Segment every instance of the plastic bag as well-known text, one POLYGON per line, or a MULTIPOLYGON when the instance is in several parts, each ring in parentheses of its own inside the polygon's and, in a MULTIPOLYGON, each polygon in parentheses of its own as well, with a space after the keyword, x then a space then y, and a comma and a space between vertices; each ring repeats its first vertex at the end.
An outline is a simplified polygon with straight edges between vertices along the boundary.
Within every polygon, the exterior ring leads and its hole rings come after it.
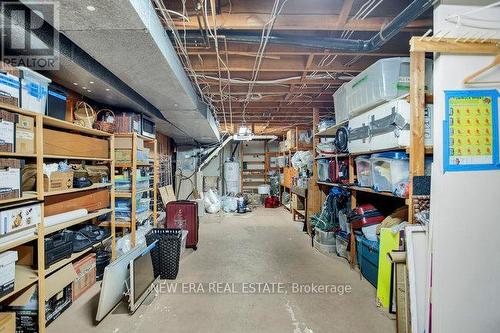
POLYGON ((212 189, 208 189, 210 190, 205 193, 204 199, 205 209, 207 213, 214 214, 220 211, 221 207, 221 202, 215 193, 212 189))
POLYGON ((293 156, 291 162, 292 162, 292 166, 296 169, 312 169, 313 157, 310 151, 297 151, 293 156))
POLYGON ((226 212, 235 212, 237 209, 237 199, 234 197, 228 196, 226 196, 222 198, 222 207, 225 213, 226 212))

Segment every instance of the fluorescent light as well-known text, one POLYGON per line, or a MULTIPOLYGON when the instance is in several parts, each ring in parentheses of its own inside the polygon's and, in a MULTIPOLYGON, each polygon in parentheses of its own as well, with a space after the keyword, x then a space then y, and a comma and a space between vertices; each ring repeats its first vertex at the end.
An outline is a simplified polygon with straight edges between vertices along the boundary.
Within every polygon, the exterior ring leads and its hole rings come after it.
POLYGON ((93 84, 94 84, 94 81, 91 81, 88 83, 93 84))
POLYGON ((110 89, 108 88, 104 89, 107 91, 110 91, 110 89))
POLYGON ((85 8, 90 11, 94 11, 97 9, 93 6, 90 5, 85 8))

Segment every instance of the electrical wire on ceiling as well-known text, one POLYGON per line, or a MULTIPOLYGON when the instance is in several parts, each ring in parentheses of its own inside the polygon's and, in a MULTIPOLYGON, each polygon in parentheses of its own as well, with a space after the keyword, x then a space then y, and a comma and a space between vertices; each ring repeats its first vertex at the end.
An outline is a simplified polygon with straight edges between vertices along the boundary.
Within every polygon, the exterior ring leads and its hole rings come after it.
MULTIPOLYGON (((256 81, 258 77, 263 57, 269 38, 269 36, 274 26, 275 21, 281 12, 285 5, 288 0, 284 0, 280 6, 280 0, 275 0, 271 13, 270 19, 265 23, 262 30, 260 43, 259 48, 257 53, 252 71, 252 78, 248 88, 247 99, 252 92, 256 81)), ((246 109, 250 101, 248 100, 243 104, 242 118, 244 123, 246 123, 245 115, 246 113, 246 109)))

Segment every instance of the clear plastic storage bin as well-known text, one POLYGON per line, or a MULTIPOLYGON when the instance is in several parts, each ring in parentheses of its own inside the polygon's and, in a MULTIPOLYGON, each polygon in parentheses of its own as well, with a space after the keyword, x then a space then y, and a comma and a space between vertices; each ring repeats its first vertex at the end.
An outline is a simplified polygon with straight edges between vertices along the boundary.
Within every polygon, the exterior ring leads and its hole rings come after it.
POLYGON ((407 186, 409 181, 409 158, 408 154, 401 152, 387 152, 385 153, 373 154, 371 158, 373 181, 373 188, 377 191, 383 191, 395 193, 396 195, 403 196, 405 195, 407 186))
POLYGON ((362 155, 364 156, 359 156, 355 158, 357 177, 358 185, 364 187, 372 187, 373 185, 372 169, 371 164, 370 156, 366 155, 362 155))
POLYGON ((333 95, 335 115, 335 123, 338 124, 343 122, 349 119, 349 110, 347 106, 346 91, 346 83, 345 83, 337 89, 333 95))
MULTIPOLYGON (((117 221, 130 221, 131 217, 131 212, 130 208, 116 207, 115 208, 115 217, 117 221)), ((139 207, 137 208, 136 209, 136 221, 141 222, 149 215, 149 209, 146 207, 139 207)))
MULTIPOLYGON (((349 117, 355 116, 370 108, 382 103, 396 98, 409 92, 410 70, 410 57, 397 57, 391 58, 381 59, 370 66, 345 85, 345 91, 346 101, 349 117)), ((425 69, 425 85, 427 91, 432 91, 432 60, 427 59, 425 69)))
POLYGON ((48 86, 51 80, 40 74, 26 67, 19 67, 21 74, 21 92, 20 107, 27 110, 42 114, 45 114, 48 96, 48 86))

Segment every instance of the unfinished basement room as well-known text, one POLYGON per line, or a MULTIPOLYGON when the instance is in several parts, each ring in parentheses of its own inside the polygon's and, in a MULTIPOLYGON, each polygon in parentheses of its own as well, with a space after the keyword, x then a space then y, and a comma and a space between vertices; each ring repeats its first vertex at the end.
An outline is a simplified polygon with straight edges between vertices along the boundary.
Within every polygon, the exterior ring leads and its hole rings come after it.
POLYGON ((0 333, 349 333, 500 333, 500 255, 500 112, 500 0, 0 0, 0 333))

